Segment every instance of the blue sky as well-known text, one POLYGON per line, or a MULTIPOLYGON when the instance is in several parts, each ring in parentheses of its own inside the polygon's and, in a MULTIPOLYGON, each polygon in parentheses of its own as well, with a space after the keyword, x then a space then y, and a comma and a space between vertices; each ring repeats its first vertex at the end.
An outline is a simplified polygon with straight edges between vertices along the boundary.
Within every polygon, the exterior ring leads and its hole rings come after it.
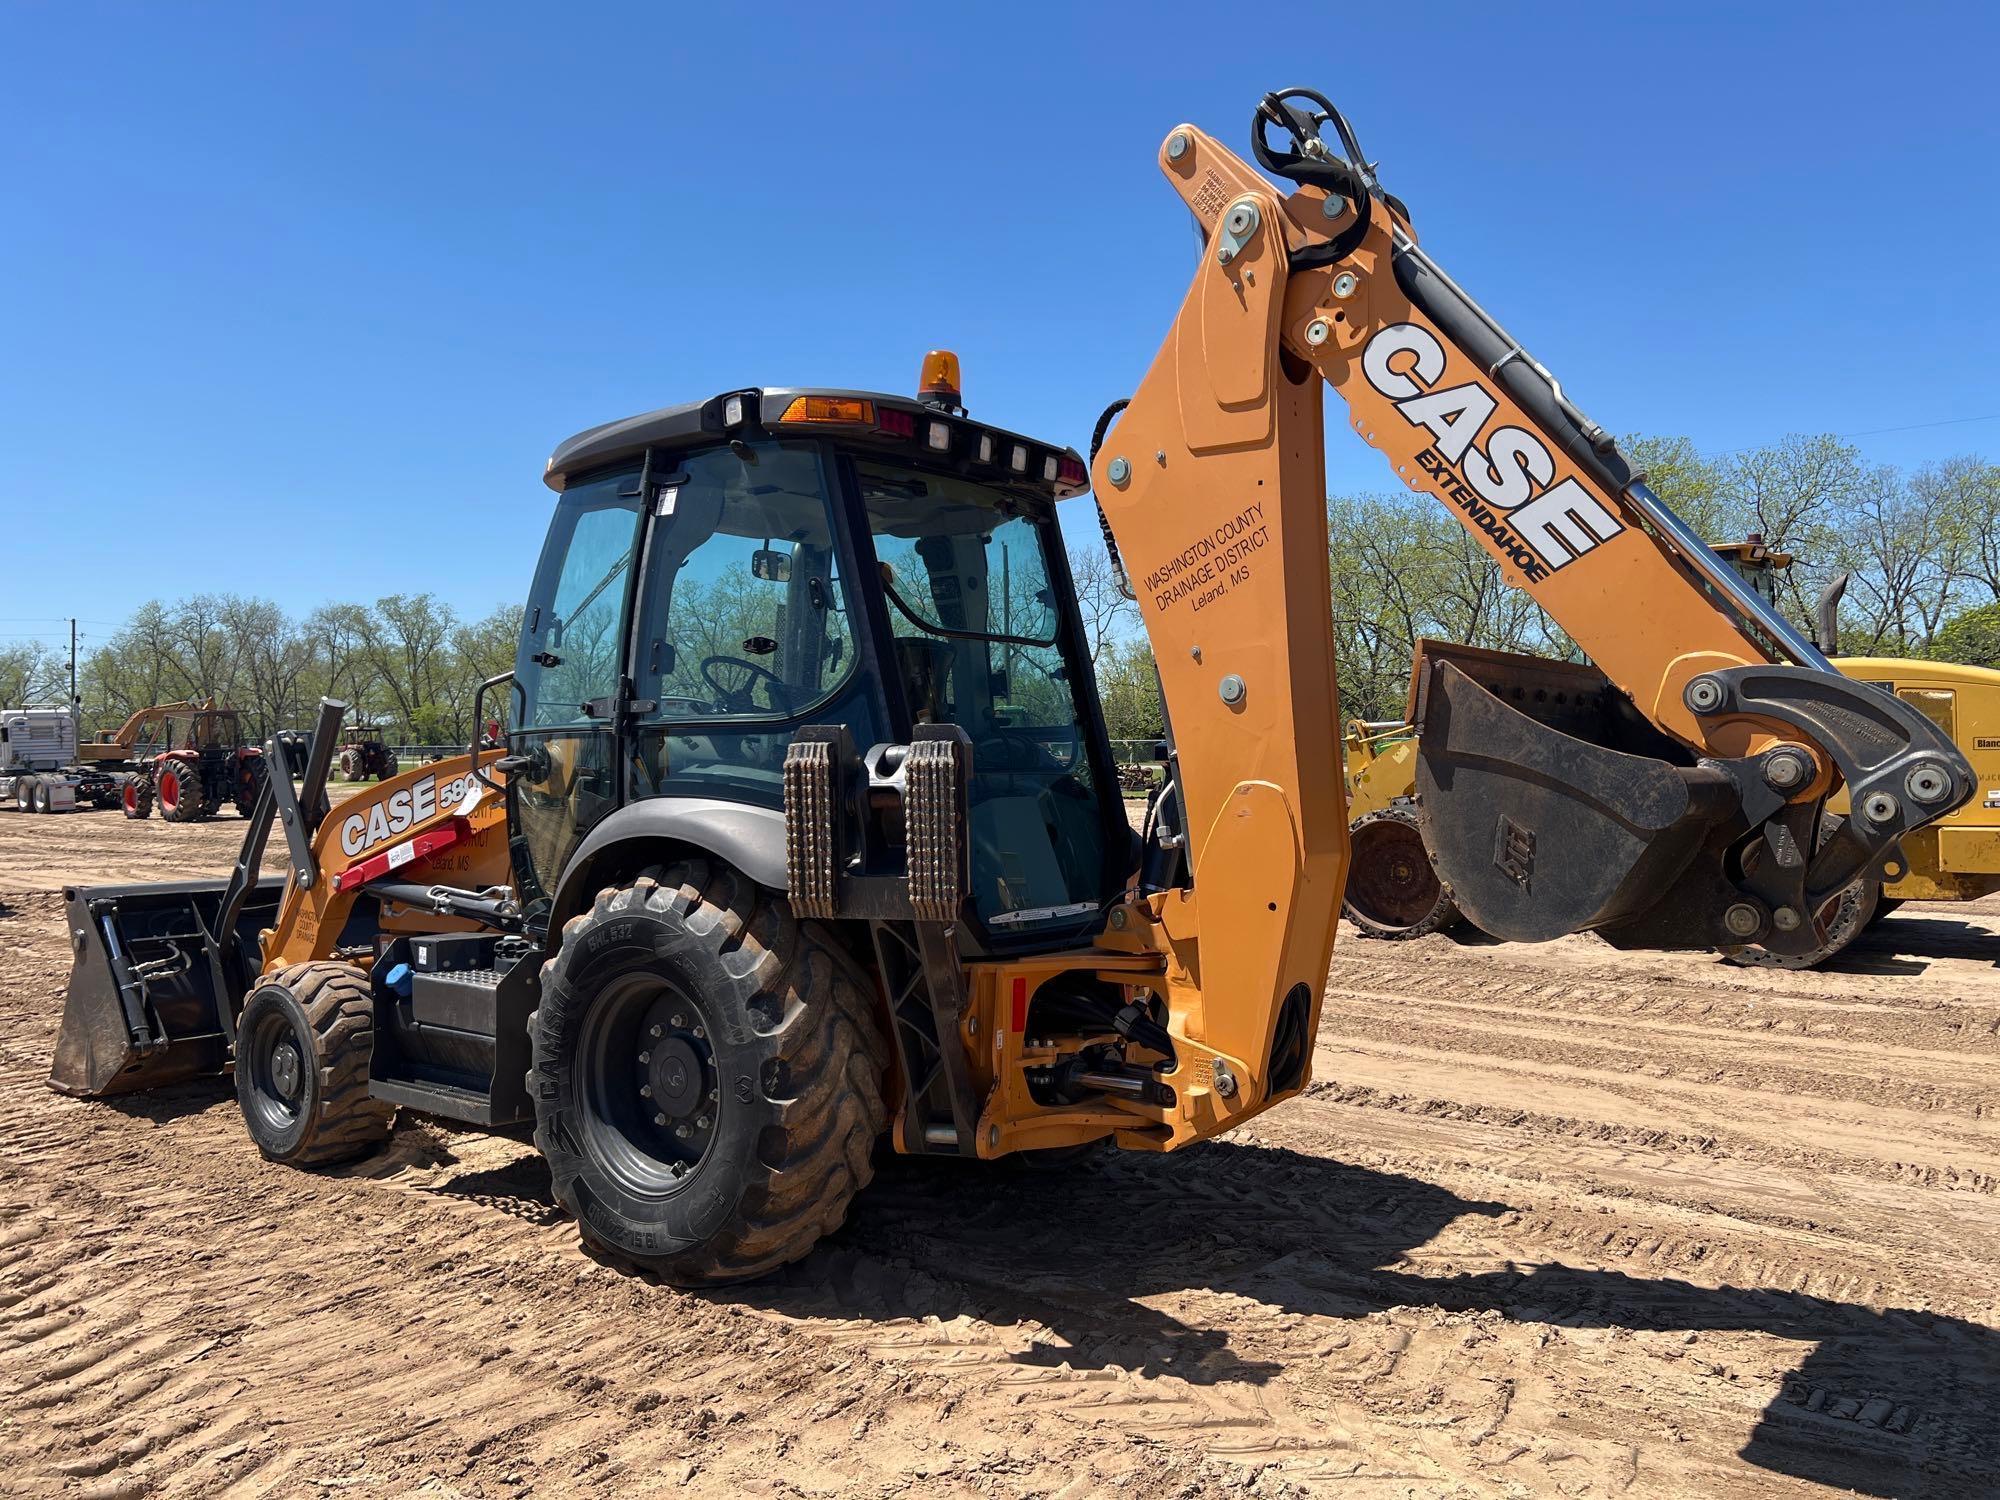
MULTIPOLYGON (((1994 8, 1959 6, 871 6, 57 6, 10 2, 0 18, 0 431, 9 527, 0 638, 52 631, 71 613, 97 638, 142 599, 206 589, 264 593, 291 608, 428 588, 475 614, 524 590, 550 504, 538 476, 554 443, 596 422, 745 383, 818 383, 909 390, 926 347, 959 350, 974 414, 1082 447, 1103 403, 1128 392, 1154 353, 1192 269, 1193 235, 1152 160, 1170 126, 1189 119, 1241 147, 1259 93, 1293 83, 1319 87, 1346 111, 1432 251, 1612 429, 1686 434, 1715 451, 1804 431, 1848 432, 1881 463, 2000 451, 2000 420, 1876 432, 2000 413, 1994 8)), ((1334 426, 1328 457, 1335 489, 1389 488, 1380 460, 1334 426)))

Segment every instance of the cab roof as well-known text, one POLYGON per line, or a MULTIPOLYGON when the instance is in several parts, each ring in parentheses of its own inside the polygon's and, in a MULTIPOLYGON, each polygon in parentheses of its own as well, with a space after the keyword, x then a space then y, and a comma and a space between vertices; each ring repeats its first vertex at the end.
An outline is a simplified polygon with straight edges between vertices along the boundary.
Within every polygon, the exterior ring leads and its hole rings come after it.
POLYGON ((946 467, 995 484, 1029 488, 1056 500, 1088 491, 1088 471, 1075 449, 1043 442, 899 395, 818 387, 764 387, 726 392, 704 401, 674 405, 586 429, 557 446, 545 469, 545 483, 560 493, 572 478, 638 457, 652 447, 681 448, 738 439, 821 436, 946 467), (807 398, 826 403, 866 403, 867 421, 843 421, 790 416, 807 398))

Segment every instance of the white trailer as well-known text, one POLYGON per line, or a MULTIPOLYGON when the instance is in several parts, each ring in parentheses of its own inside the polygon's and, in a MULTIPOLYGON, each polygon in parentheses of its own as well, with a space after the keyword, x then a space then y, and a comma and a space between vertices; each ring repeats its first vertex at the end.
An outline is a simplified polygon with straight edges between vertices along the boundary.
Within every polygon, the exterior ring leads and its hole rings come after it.
POLYGON ((118 779, 103 770, 79 765, 77 720, 68 708, 0 709, 0 807, 35 812, 69 811, 84 803, 106 808, 118 800, 118 779))

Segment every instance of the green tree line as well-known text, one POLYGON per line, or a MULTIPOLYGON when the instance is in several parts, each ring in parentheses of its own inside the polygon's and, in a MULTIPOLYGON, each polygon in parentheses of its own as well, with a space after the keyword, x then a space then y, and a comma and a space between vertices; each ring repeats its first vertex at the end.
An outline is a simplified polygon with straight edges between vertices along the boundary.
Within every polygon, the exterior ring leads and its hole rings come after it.
MULTIPOLYGON (((85 733, 115 727, 133 711, 154 704, 215 696, 242 711, 246 733, 261 740, 277 729, 305 725, 322 695, 342 699, 354 709, 350 721, 380 723, 392 742, 430 744, 470 742, 472 693, 480 681, 512 667, 520 622, 520 608, 507 605, 469 621, 430 594, 384 596, 371 604, 330 603, 296 619, 267 598, 199 593, 174 602, 150 601, 138 608, 113 635, 82 652, 78 664, 78 687, 85 733)), ((68 652, 37 641, 0 646, 0 704, 60 704, 68 700, 68 652)))
MULTIPOLYGON (((1753 531, 1796 560, 1777 580, 1783 612, 1807 625, 1822 587, 1839 572, 1851 575, 1839 617, 1843 653, 1918 656, 2000 667, 2000 465, 1969 455, 1906 470, 1869 464, 1853 445, 1823 434, 1715 457, 1684 438, 1632 437, 1624 448, 1660 495, 1710 541, 1739 540, 1753 531)), ((79 664, 85 726, 111 725, 146 704, 213 694, 238 706, 254 735, 305 722, 320 695, 343 698, 401 742, 453 744, 471 737, 471 694, 480 680, 511 667, 521 612, 513 605, 467 621, 430 594, 384 596, 371 604, 328 604, 297 620, 267 599, 205 594, 140 606, 114 636, 92 645, 79 664)), ((1328 497, 1328 551, 1342 712, 1350 717, 1395 718, 1404 704, 1413 641, 1423 635, 1560 657, 1573 646, 1526 594, 1506 587, 1497 567, 1446 508, 1427 497, 1404 491, 1328 497)), ((1157 739, 1163 726, 1151 652, 1102 548, 1092 543, 1072 556, 1084 629, 1113 738, 1157 739)), ((59 703, 67 698, 67 653, 44 644, 0 645, 0 704, 59 703)))

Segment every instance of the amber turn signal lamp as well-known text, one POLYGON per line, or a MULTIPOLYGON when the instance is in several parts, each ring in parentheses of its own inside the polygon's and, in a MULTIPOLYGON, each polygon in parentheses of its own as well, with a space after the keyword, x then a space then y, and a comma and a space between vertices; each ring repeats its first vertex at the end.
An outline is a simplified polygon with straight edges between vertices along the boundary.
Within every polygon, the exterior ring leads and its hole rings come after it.
POLYGON ((875 403, 864 399, 823 396, 798 396, 789 403, 780 419, 784 422, 855 424, 873 425, 875 421, 875 403))

